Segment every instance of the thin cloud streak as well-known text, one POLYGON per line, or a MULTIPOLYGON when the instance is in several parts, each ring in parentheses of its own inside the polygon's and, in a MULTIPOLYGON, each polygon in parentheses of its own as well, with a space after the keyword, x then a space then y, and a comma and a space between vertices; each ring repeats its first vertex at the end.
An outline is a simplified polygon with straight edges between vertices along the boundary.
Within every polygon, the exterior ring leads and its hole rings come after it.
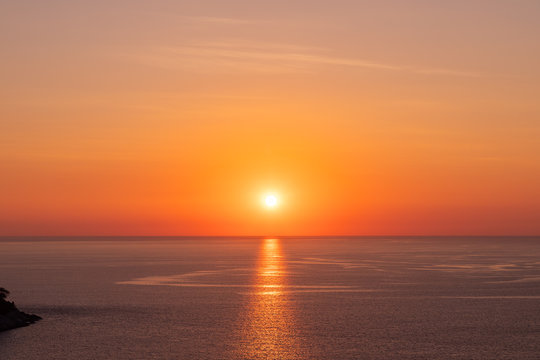
POLYGON ((230 41, 232 42, 214 42, 183 46, 167 46, 156 48, 136 57, 140 61, 148 65, 163 67, 176 67, 188 65, 194 65, 200 70, 207 67, 214 71, 218 71, 220 67, 229 68, 234 68, 246 71, 263 72, 311 72, 314 66, 343 66, 388 71, 400 71, 428 75, 437 75, 467 77, 479 77, 483 76, 477 73, 441 68, 422 68, 389 64, 381 62, 368 61, 360 59, 331 56, 319 53, 325 49, 286 44, 263 44, 230 41))
POLYGON ((179 16, 179 18, 187 22, 193 23, 212 24, 235 25, 244 25, 261 24, 268 23, 268 21, 262 20, 254 20, 235 18, 222 17, 202 16, 179 16))

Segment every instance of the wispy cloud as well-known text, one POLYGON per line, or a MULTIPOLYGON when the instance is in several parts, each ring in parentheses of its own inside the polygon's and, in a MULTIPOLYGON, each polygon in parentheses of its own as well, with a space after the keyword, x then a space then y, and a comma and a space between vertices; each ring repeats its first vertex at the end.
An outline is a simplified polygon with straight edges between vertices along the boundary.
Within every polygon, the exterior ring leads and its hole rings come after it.
POLYGON ((242 25, 261 24, 268 22, 264 20, 250 19, 235 18, 223 17, 201 16, 179 16, 180 19, 186 22, 194 23, 209 24, 213 24, 236 25, 242 25))
POLYGON ((398 71, 429 75, 437 75, 471 77, 479 77, 481 74, 444 68, 426 68, 400 65, 354 58, 335 56, 331 55, 328 49, 287 44, 260 43, 237 41, 225 41, 223 42, 210 42, 193 44, 181 46, 166 46, 155 48, 139 56, 138 59, 146 64, 163 67, 172 67, 195 68, 204 71, 222 71, 226 69, 261 72, 312 72, 322 66, 337 66, 370 69, 382 71, 398 71))

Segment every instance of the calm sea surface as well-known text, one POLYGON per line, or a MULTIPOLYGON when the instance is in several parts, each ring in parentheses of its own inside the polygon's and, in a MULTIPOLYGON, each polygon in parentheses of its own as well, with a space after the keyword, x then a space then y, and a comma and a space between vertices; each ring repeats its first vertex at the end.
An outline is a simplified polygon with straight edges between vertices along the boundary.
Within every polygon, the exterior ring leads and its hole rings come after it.
POLYGON ((18 238, 0 238, 0 286, 9 289, 19 309, 42 316, 43 320, 32 326, 0 333, 0 359, 78 359, 494 359, 540 359, 540 238, 282 238, 278 239, 246 238, 193 239, 151 238, 18 238))

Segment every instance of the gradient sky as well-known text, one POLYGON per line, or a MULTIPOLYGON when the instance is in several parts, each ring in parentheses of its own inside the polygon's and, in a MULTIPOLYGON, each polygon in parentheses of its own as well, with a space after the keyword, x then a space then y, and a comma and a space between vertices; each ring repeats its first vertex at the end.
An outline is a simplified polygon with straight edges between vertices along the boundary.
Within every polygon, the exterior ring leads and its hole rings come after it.
POLYGON ((0 1, 0 235, 194 235, 455 234, 515 235, 540 234, 540 5, 539 0, 395 1, 246 0, 0 1), (260 205, 260 195, 269 190, 281 193, 281 208, 269 212, 260 205))

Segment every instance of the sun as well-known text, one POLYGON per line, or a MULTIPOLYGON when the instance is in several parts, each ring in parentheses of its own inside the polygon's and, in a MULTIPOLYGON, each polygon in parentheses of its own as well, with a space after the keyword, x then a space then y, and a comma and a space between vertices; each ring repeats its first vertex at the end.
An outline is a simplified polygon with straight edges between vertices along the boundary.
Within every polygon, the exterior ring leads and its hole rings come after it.
POLYGON ((275 194, 267 194, 263 197, 264 201, 264 204, 267 208, 272 209, 277 207, 279 203, 279 200, 277 195, 275 194))

